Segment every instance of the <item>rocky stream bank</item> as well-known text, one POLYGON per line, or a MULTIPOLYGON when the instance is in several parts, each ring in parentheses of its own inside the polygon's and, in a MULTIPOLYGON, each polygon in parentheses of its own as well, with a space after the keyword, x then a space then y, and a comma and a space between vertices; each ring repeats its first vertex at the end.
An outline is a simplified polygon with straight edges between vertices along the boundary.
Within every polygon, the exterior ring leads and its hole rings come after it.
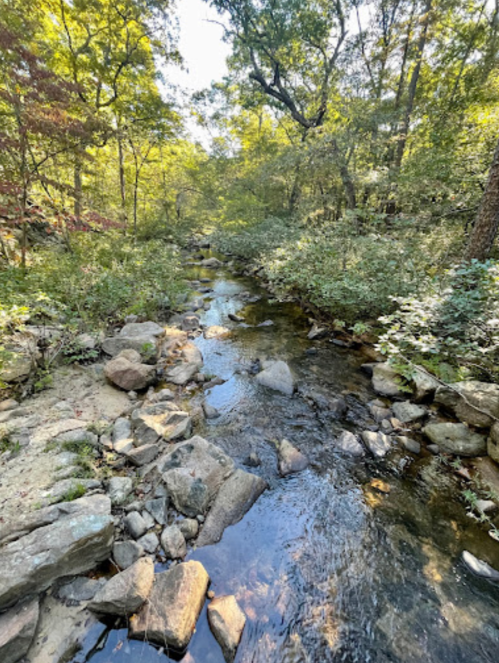
MULTIPOLYGON (((365 362, 363 355, 332 344, 327 332, 289 304, 278 304, 245 276, 231 276, 221 258, 198 246, 185 267, 193 295, 166 325, 132 318, 106 338, 90 338, 103 361, 56 369, 52 388, 18 402, 13 397, 0 402, 4 450, 0 458, 0 662, 5 663, 91 663, 182 659, 183 663, 234 661, 470 661, 488 661, 499 644, 499 543, 495 540, 499 499, 499 387, 471 381, 444 387, 422 371, 404 386, 385 362, 365 362), (463 489, 476 497, 463 504, 463 489)), ((33 344, 53 330, 33 330, 33 344)))

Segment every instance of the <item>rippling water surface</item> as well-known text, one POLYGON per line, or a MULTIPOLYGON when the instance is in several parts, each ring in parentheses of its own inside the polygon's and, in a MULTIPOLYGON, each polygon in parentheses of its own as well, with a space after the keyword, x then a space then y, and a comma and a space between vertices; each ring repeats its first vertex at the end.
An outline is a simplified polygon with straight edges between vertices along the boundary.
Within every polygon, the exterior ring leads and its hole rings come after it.
MULTIPOLYGON (((207 296, 212 308, 201 316, 204 324, 229 326, 231 335, 218 339, 196 339, 205 359, 204 372, 227 380, 207 393, 207 402, 220 410, 221 418, 205 423, 199 432, 224 448, 241 465, 250 452, 257 452, 263 465, 251 470, 266 478, 270 486, 241 522, 227 530, 219 544, 190 551, 188 558, 201 561, 209 573, 215 594, 235 594, 248 619, 235 663, 417 663, 475 663, 499 661, 499 589, 467 574, 458 559, 465 548, 499 566, 499 545, 467 517, 456 496, 452 477, 442 482, 429 459, 395 453, 387 462, 353 461, 334 452, 334 435, 344 427, 355 431, 367 416, 364 404, 374 397, 359 365, 366 359, 352 351, 338 348, 325 341, 314 344, 319 353, 312 356, 305 351, 313 345, 306 337, 309 327, 306 317, 294 304, 274 302, 251 280, 193 266, 188 273, 190 279, 211 278, 214 292, 207 296), (288 360, 298 378, 301 393, 291 399, 259 388, 248 371, 257 358, 288 360), (312 459, 307 471, 284 479, 278 477, 274 441, 287 437, 312 459), (318 394, 344 397, 350 407, 346 420, 338 421, 316 410, 304 396, 318 394), (369 484, 376 475, 391 485, 389 495, 376 492, 369 484), (228 313, 242 313, 247 326, 229 321, 228 313), (271 326, 256 326, 267 320, 274 322, 271 326), (260 301, 247 302, 257 294, 260 301)), ((96 663, 164 663, 173 659, 145 643, 126 640, 126 629, 109 629, 97 645, 81 652, 74 660, 96 663)), ((223 663, 222 652, 209 630, 205 607, 182 663, 223 663)))

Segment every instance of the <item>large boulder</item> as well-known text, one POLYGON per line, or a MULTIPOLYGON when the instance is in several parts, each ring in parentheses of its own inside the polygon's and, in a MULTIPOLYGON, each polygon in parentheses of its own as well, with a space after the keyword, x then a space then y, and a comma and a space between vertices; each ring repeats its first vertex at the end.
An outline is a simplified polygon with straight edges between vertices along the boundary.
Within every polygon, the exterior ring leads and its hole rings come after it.
POLYGON ((141 363, 141 358, 139 354, 132 350, 125 350, 106 364, 104 370, 105 375, 109 381, 126 391, 133 391, 146 389, 156 381, 156 371, 155 367, 150 365, 141 363))
POLYGON ((486 454, 487 449, 486 438, 479 434, 472 431, 464 424, 445 422, 447 423, 440 423, 428 424, 423 430, 424 434, 443 451, 447 453, 472 457, 486 454))
POLYGON ((135 410, 132 414, 132 422, 136 438, 143 444, 154 444, 161 438, 167 441, 180 439, 186 437, 190 434, 192 424, 188 413, 180 410, 176 405, 170 402, 163 402, 135 410))
POLYGON ((289 396, 293 394, 295 387, 295 383, 294 378, 288 365, 285 361, 281 361, 270 362, 266 364, 264 370, 256 375, 255 380, 261 385, 268 388, 285 394, 289 396))
POLYGON ((122 328, 118 335, 105 339, 102 346, 105 353, 114 357, 118 355, 124 350, 132 349, 138 352, 141 356, 141 360, 145 363, 156 363, 159 352, 159 343, 158 339, 163 335, 164 329, 159 325, 150 321, 142 323, 129 323, 122 328))
POLYGON ((153 587, 147 602, 136 615, 130 619, 130 637, 145 640, 163 647, 171 647, 180 652, 186 648, 195 629, 196 623, 204 603, 209 577, 201 563, 196 561, 190 561, 185 563, 181 563, 166 571, 155 576, 153 587))
POLYGON ((197 542, 198 546, 208 545, 219 542, 226 527, 238 523, 267 487, 267 483, 261 478, 238 468, 225 482, 220 489, 208 514, 197 542))
POLYGON ((113 576, 97 594, 87 607, 100 614, 123 615, 128 615, 136 612, 147 599, 152 589, 154 576, 154 564, 151 558, 145 557, 139 559, 124 571, 113 576))
POLYGON ((0 616, 0 661, 3 663, 15 663, 23 658, 29 649, 34 636, 39 616, 39 604, 37 599, 26 603, 21 604, 0 616))
POLYGON ((48 525, 37 528, 28 534, 3 546, 0 550, 0 610, 8 607, 27 594, 45 591, 56 579, 69 575, 76 575, 87 572, 109 556, 112 548, 114 533, 114 521, 110 513, 112 504, 108 498, 101 496, 94 496, 98 499, 87 498, 85 507, 48 525), (106 503, 105 514, 101 507, 106 503))
POLYGON ((407 391, 404 391, 401 378, 387 362, 375 364, 373 367, 372 382, 374 390, 379 394, 390 397, 407 397, 407 391))
POLYGON ((278 450, 278 457, 279 471, 282 477, 304 470, 308 465, 308 458, 303 454, 287 440, 283 439, 279 445, 278 450))
POLYGON ((36 363, 30 355, 19 352, 17 353, 12 353, 4 363, 0 372, 0 385, 2 382, 9 383, 16 383, 25 381, 36 368, 36 363))
POLYGON ((466 381, 440 387, 436 390, 435 401, 454 413, 460 421, 479 427, 490 427, 499 416, 499 385, 474 381, 466 381))
POLYGON ((193 517, 205 513, 216 496, 220 487, 225 479, 233 472, 235 462, 218 447, 199 436, 195 436, 189 440, 176 445, 173 451, 162 457, 158 464, 158 468, 162 476, 170 496, 178 510, 185 515, 193 517))
POLYGON ((235 657, 237 650, 246 622, 246 618, 233 595, 228 595, 215 598, 210 603, 207 610, 209 625, 214 635, 222 650, 225 659, 227 663, 232 663, 235 657))

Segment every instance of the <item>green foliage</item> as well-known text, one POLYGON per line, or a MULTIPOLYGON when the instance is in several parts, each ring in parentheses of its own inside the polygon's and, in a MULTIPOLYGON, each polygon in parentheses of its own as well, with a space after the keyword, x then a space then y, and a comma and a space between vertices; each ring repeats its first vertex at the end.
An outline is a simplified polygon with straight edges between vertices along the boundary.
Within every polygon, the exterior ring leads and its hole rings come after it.
POLYGON ((385 354, 402 362, 422 363, 431 368, 438 374, 444 373, 448 377, 459 377, 461 371, 467 368, 483 375, 499 378, 497 367, 499 356, 499 263, 492 261, 481 263, 474 261, 468 265, 462 265, 447 271, 433 280, 423 296, 397 300, 398 308, 393 314, 380 318, 387 331, 380 337, 379 349, 385 354), (455 367, 454 375, 450 374, 449 367, 455 367))
POLYGON ((80 482, 69 488, 59 501, 64 502, 70 502, 80 498, 80 497, 84 496, 86 491, 85 487, 80 482))
POLYGON ((159 240, 134 244, 131 240, 115 233, 103 234, 83 234, 73 240, 72 252, 44 249, 37 252, 32 266, 24 277, 16 266, 0 272, 0 288, 4 308, 24 305, 23 312, 35 320, 46 320, 49 315, 60 317, 67 322, 93 327, 104 327, 133 313, 143 316, 156 316, 162 313, 166 298, 173 302, 182 290, 178 254, 159 240))

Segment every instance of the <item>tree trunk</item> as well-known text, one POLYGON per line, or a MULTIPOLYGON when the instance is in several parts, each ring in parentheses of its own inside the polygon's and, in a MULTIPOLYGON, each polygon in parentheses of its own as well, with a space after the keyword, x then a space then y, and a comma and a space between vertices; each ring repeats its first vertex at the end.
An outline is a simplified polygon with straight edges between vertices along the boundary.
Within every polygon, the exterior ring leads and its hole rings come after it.
POLYGON ((351 177, 350 172, 344 157, 334 137, 331 142, 333 153, 338 165, 340 174, 346 197, 346 205, 347 209, 352 210, 356 208, 357 204, 355 186, 351 177))
POLYGON ((121 219, 123 226, 123 231, 126 235, 128 222, 126 208, 126 185, 125 181, 124 158, 124 154, 122 138, 120 130, 118 128, 117 136, 118 144, 119 166, 120 193, 121 201, 121 219))
POLYGON ((77 225, 81 221, 82 207, 82 189, 81 166, 81 160, 79 155, 77 154, 74 169, 74 215, 76 219, 77 225))
POLYGON ((488 179, 479 210, 472 230, 469 239, 465 254, 464 261, 470 261, 474 259, 481 261, 486 260, 490 255, 498 229, 499 223, 499 140, 495 149, 493 160, 489 172, 488 179))

